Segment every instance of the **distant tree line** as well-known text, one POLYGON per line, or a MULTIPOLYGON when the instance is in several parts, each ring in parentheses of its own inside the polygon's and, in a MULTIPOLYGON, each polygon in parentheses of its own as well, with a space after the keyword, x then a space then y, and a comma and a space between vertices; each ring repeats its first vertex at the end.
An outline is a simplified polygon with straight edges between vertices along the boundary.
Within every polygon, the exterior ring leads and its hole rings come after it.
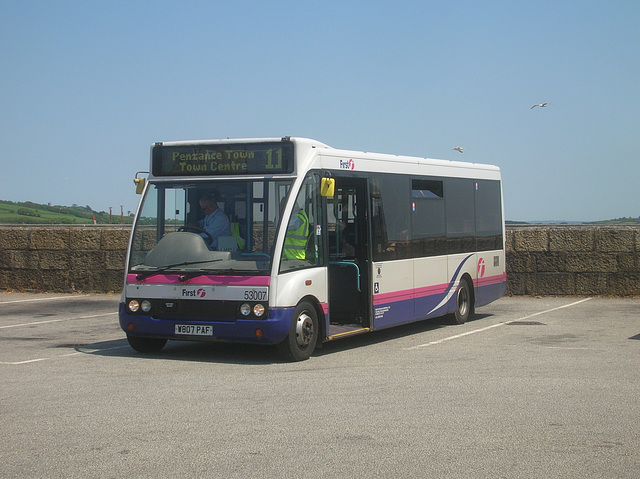
POLYGON ((640 217, 623 217, 619 218, 594 222, 590 222, 589 224, 604 225, 636 225, 640 224, 640 217))
POLYGON ((588 225, 640 225, 640 217, 623 217, 614 219, 588 222, 569 222, 551 221, 547 222, 541 221, 531 222, 507 220, 505 222, 506 226, 529 225, 542 225, 546 224, 559 225, 581 225, 579 224, 588 225))

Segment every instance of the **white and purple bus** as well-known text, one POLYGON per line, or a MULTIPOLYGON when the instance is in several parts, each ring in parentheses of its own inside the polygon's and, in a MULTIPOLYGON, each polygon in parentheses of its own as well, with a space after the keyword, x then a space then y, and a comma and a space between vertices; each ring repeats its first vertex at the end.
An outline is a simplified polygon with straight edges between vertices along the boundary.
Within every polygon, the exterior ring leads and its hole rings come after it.
POLYGON ((455 323, 464 323, 477 307, 502 297, 506 291, 504 218, 500 169, 496 166, 334 149, 311 139, 285 137, 280 139, 217 140, 155 143, 151 148, 151 168, 147 180, 137 178, 143 194, 131 233, 119 319, 131 346, 140 352, 157 352, 170 340, 227 341, 274 345, 287 360, 306 360, 322 342, 445 315, 455 323), (204 215, 198 201, 208 195, 229 220, 229 234, 218 238, 214 249, 209 234, 198 226, 204 215), (296 217, 298 222, 293 233, 291 225, 296 217))

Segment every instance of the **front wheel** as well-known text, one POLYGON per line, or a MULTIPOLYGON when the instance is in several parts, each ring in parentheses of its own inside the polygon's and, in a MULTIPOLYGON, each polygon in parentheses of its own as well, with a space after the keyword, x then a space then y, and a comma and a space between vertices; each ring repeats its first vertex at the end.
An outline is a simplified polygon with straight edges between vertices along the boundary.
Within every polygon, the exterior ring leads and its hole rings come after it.
POLYGON ((127 339, 131 347, 135 350, 139 352, 146 353, 156 353, 160 351, 165 345, 167 341, 166 339, 149 338, 134 336, 127 334, 127 339))
POLYGON ((315 308, 309 302, 301 302, 295 309, 292 319, 291 326, 288 336, 277 346, 278 352, 286 359, 290 361, 300 361, 308 359, 314 351, 318 338, 318 320, 315 308))

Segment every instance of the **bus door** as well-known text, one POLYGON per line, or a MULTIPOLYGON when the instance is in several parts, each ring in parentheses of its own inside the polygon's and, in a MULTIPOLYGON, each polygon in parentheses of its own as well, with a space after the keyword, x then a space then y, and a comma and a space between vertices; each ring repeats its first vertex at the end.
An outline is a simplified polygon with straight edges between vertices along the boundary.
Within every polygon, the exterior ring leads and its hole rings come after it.
POLYGON ((329 337, 369 328, 370 304, 368 247, 367 194, 367 180, 363 178, 340 177, 336 176, 334 197, 327 197, 327 225, 329 252, 329 337))

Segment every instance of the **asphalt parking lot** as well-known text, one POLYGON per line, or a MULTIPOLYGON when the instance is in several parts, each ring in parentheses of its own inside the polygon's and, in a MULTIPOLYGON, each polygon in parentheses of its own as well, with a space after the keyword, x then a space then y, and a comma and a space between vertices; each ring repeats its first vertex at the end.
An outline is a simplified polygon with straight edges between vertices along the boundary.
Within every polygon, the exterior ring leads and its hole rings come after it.
POLYGON ((475 320, 455 327, 435 320, 328 343, 304 363, 281 362, 273 348, 242 345, 170 342, 159 355, 145 355, 131 351, 117 322, 118 295, 53 295, 0 293, 0 410, 2 426, 0 477, 225 477, 445 477, 636 478, 640 467, 640 298, 507 297, 479 309, 475 320))

